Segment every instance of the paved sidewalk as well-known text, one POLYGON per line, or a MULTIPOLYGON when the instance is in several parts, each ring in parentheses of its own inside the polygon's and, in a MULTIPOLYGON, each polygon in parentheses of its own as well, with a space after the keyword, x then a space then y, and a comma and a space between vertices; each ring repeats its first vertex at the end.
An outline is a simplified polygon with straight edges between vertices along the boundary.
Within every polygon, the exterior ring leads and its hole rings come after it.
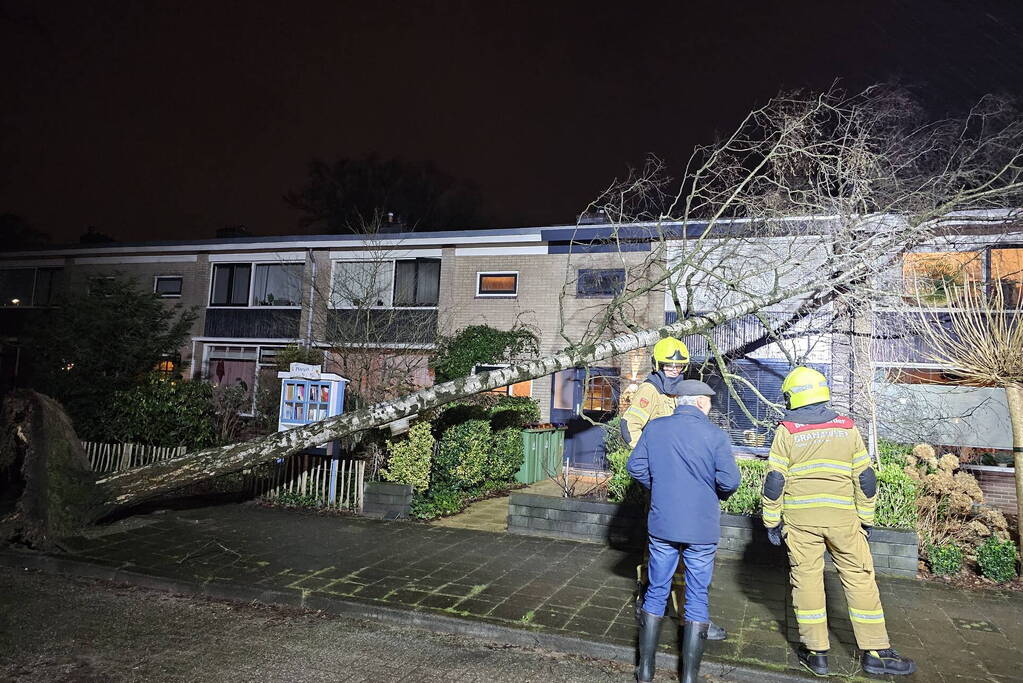
MULTIPOLYGON (((507 528, 507 523, 509 496, 505 495, 499 497, 491 498, 473 503, 460 513, 432 521, 431 524, 437 526, 495 532, 505 532, 507 528)), ((542 495, 561 495, 561 490, 553 481, 543 480, 516 491, 514 493, 526 493, 542 495)))
MULTIPOLYGON (((418 523, 313 516, 241 504, 132 517, 67 541, 71 557, 97 566, 121 569, 164 580, 237 587, 237 596, 252 600, 260 590, 271 600, 282 594, 313 608, 332 600, 354 601, 372 610, 411 610, 422 616, 456 617, 483 626, 511 627, 532 634, 581 638, 623 652, 635 644, 633 609, 637 554, 598 545, 443 527, 418 523)), ((1023 597, 1013 593, 960 591, 912 580, 889 579, 880 584, 894 646, 921 663, 916 681, 1019 681, 1023 663, 1023 597)), ((784 568, 719 560, 711 595, 712 616, 731 633, 727 641, 708 644, 707 660, 798 674, 792 642, 797 641, 784 568)), ((827 576, 833 637, 832 670, 855 680, 863 676, 854 657, 850 628, 837 576, 827 576)), ((670 620, 662 631, 662 646, 667 653, 676 652, 677 625, 670 620)))

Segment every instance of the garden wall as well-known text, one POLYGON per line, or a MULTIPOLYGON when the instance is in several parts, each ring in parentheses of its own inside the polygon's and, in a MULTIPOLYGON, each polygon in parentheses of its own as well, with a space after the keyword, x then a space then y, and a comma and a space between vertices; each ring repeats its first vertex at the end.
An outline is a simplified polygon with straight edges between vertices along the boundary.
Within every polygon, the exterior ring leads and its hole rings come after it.
MULTIPOLYGON (((600 543, 626 548, 641 548, 646 544, 645 509, 635 506, 529 494, 512 494, 509 500, 508 533, 561 538, 600 543)), ((722 514, 719 553, 722 557, 758 562, 784 562, 783 552, 769 544, 759 518, 727 514, 722 514)), ((917 574, 918 542, 915 531, 874 529, 870 543, 877 573, 912 578, 917 574)))
POLYGON ((408 519, 411 507, 413 492, 412 487, 407 485, 381 482, 367 482, 364 489, 363 508, 362 514, 365 516, 386 519, 408 519))
POLYGON ((962 465, 961 469, 967 471, 975 477, 984 495, 987 504, 1006 513, 1017 514, 1017 499, 1015 487, 1015 468, 972 465, 962 465))

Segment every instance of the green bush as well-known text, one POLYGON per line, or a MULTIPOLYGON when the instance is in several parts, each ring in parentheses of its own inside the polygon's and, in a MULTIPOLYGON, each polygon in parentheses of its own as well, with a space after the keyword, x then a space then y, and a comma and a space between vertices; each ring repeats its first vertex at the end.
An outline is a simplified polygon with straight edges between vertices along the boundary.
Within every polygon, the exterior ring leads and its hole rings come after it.
POLYGON ((422 519, 431 519, 457 513, 464 509, 467 497, 463 492, 447 487, 438 487, 414 496, 411 506, 410 515, 415 518, 422 519))
POLYGON ((389 456, 386 468, 381 471, 381 475, 385 480, 411 486, 414 491, 424 491, 429 487, 430 481, 431 464, 435 441, 429 422, 420 422, 413 425, 404 439, 396 441, 387 440, 386 445, 389 456))
POLYGON ((958 573, 961 569, 963 564, 964 556, 963 550, 957 545, 950 543, 931 546, 928 550, 928 559, 932 572, 937 575, 952 575, 958 573))
POLYGON ((440 338, 437 343, 437 350, 432 364, 437 383, 468 376, 476 366, 507 362, 522 356, 532 356, 539 352, 538 339, 535 333, 529 329, 517 325, 510 330, 501 330, 485 325, 475 325, 466 327, 452 336, 440 338))
POLYGON ((877 445, 879 462, 882 466, 889 465, 896 465, 901 468, 907 464, 906 458, 912 454, 912 445, 898 443, 879 438, 877 445))
POLYGON ((492 430, 497 431, 512 427, 520 429, 527 424, 540 422, 540 410, 537 401, 529 397, 523 396, 502 396, 490 410, 489 414, 492 430))
POLYGON ((604 431, 603 441, 605 446, 605 452, 610 454, 622 450, 630 451, 630 447, 622 437, 620 429, 621 417, 616 416, 603 425, 604 431))
POLYGON ((200 381, 169 380, 153 374, 143 383, 131 389, 114 394, 109 420, 102 438, 113 442, 132 443, 166 447, 186 446, 190 451, 218 444, 217 417, 212 403, 213 389, 210 384, 200 381))
POLYGON ((994 536, 989 536, 977 551, 977 561, 984 576, 999 583, 1003 583, 1013 579, 1017 576, 1016 565, 1017 554, 1015 546, 1011 540, 1002 541, 994 536))
POLYGON ((882 458, 882 464, 877 468, 878 492, 875 502, 875 525, 882 527, 912 529, 916 527, 918 514, 916 502, 918 490, 917 484, 896 461, 890 459, 886 463, 882 458))
POLYGON ((521 428, 510 427, 493 432, 491 459, 491 470, 487 478, 488 483, 502 484, 511 481, 522 466, 524 459, 523 440, 521 428))
POLYGON ((645 501, 646 494, 645 489, 628 474, 626 467, 631 451, 627 448, 622 448, 608 452, 607 460, 611 469, 612 475, 607 484, 608 498, 611 502, 622 503, 641 503, 645 501))
POLYGON ((740 484, 738 490, 725 501, 721 501, 721 511, 731 514, 750 516, 760 514, 763 483, 767 469, 767 461, 756 459, 739 459, 737 463, 740 473, 740 484))
POLYGON ((448 428, 441 437, 434 465, 434 474, 431 485, 467 491, 482 484, 488 477, 492 448, 492 433, 489 421, 474 419, 448 428))

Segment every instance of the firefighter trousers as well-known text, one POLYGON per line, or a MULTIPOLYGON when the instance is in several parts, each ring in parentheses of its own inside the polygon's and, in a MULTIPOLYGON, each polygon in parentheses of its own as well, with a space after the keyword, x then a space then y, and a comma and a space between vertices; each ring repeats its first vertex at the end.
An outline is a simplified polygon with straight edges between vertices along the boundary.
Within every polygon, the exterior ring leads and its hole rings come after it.
POLYGON ((829 650, 829 642, 824 584, 824 551, 830 551, 844 589, 850 618, 858 647, 862 650, 887 649, 890 645, 875 577, 873 562, 865 534, 857 520, 846 524, 820 527, 785 524, 785 540, 789 555, 793 605, 801 639, 808 649, 820 651, 829 650))

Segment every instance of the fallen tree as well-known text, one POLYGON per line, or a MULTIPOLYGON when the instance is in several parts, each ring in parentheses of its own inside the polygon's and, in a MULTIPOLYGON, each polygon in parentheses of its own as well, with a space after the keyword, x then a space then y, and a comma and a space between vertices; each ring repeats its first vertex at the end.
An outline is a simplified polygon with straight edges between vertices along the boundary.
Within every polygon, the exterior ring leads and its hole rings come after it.
MULTIPOLYGON (((667 196, 669 206, 646 213, 650 189, 662 186, 643 176, 608 192, 604 207, 616 206, 614 242, 641 239, 660 241, 650 258, 636 265, 636 274, 578 339, 561 330, 566 345, 563 350, 498 370, 460 378, 317 423, 103 477, 94 482, 94 495, 102 504, 79 514, 83 524, 96 518, 96 513, 134 505, 200 481, 245 469, 412 415, 471 395, 576 367, 585 367, 650 345, 661 337, 706 334, 715 327, 783 303, 801 315, 845 299, 869 300, 874 293, 871 277, 884 270, 907 249, 962 219, 961 210, 1004 208, 1018 202, 1023 183, 1020 124, 1013 111, 984 105, 959 122, 919 123, 900 97, 872 89, 850 97, 834 90, 820 95, 780 98, 751 113, 732 136, 713 148, 698 151, 701 159, 690 164, 677 194, 667 196), (663 290, 671 293, 680 322, 648 330, 635 322, 635 302, 663 290)), ((1 520, 8 529, 33 524, 24 506, 1 520)), ((1003 211, 989 220, 1014 220, 1016 216, 1003 211)), ((771 338, 782 338, 784 328, 768 329, 771 338)), ((25 476, 34 472, 23 458, 25 476)), ((972 222, 989 219, 973 213, 972 222)))

